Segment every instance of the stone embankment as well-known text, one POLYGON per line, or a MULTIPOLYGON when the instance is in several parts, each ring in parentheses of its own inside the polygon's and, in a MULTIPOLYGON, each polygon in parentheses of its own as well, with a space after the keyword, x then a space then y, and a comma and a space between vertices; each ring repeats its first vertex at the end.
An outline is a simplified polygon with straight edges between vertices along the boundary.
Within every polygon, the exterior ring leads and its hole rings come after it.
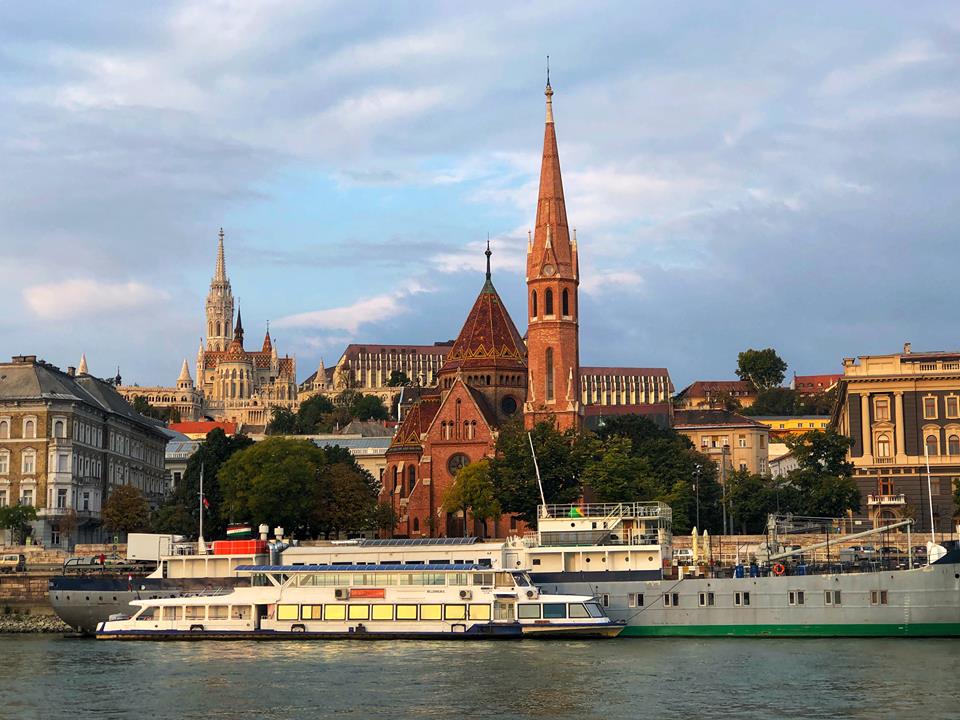
POLYGON ((54 615, 31 614, 12 612, 8 614, 0 614, 0 634, 5 633, 68 633, 74 630, 54 615))

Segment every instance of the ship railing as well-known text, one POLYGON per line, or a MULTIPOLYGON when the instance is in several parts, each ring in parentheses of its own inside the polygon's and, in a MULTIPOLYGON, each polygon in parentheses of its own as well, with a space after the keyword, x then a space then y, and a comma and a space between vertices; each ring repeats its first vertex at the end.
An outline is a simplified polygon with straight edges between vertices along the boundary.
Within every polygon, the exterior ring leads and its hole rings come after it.
POLYGON ((177 596, 182 598, 205 597, 217 597, 228 593, 229 589, 219 585, 218 587, 210 590, 204 590, 200 591, 183 593, 177 596))
POLYGON ((629 536, 624 536, 604 530, 583 531, 555 532, 550 531, 528 532, 521 538, 526 547, 594 547, 651 546, 658 546, 662 544, 659 533, 636 534, 629 536))
POLYGON ((607 519, 614 518, 618 520, 622 518, 663 518, 668 520, 672 519, 672 512, 668 504, 654 501, 648 502, 612 503, 578 503, 548 504, 538 506, 538 517, 543 518, 592 518, 607 519))

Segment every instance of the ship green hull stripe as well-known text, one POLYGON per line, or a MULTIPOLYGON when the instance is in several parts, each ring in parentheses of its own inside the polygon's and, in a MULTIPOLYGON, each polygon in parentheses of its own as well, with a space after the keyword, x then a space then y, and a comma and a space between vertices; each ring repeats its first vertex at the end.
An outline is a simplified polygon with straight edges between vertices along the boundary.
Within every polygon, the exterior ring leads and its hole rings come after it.
POLYGON ((914 624, 836 624, 706 625, 637 625, 627 626, 619 637, 812 637, 946 637, 960 636, 960 623, 918 623, 914 624))

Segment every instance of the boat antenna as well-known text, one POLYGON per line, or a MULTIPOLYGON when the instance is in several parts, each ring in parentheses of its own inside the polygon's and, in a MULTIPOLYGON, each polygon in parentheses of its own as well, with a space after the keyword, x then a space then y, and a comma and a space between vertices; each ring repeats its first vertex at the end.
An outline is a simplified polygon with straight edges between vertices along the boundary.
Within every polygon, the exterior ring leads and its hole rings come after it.
POLYGON ((546 513, 546 501, 536 455, 532 439, 532 434, 528 430, 528 439, 533 459, 536 477, 542 503, 543 513, 546 513))
POLYGON ((203 483, 204 475, 204 464, 202 462, 199 481, 199 512, 200 510, 199 521, 198 554, 206 554, 206 550, 205 541, 203 535, 204 499, 203 483))

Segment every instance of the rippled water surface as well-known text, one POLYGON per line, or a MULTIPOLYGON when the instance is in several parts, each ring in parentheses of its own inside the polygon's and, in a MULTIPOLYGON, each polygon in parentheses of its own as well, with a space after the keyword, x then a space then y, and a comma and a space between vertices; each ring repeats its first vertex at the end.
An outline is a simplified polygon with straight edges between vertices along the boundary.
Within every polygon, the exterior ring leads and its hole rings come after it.
POLYGON ((323 718, 574 718, 578 720, 624 718, 925 718, 960 718, 960 640, 738 640, 630 639, 594 642, 255 642, 103 642, 47 636, 0 636, 0 718, 274 719, 323 718))

